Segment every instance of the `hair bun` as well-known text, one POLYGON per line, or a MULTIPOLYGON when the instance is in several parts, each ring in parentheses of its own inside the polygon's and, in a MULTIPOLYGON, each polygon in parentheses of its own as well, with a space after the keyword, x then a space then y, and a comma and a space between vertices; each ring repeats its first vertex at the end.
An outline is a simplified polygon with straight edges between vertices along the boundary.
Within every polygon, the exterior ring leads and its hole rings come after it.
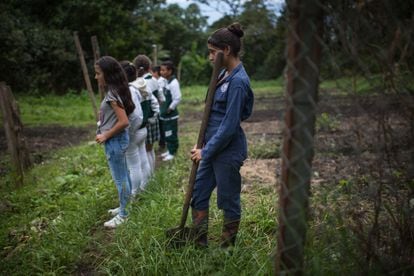
POLYGON ((242 29, 240 24, 238 22, 234 22, 236 23, 233 23, 227 27, 227 29, 238 37, 240 38, 243 37, 244 33, 242 29))

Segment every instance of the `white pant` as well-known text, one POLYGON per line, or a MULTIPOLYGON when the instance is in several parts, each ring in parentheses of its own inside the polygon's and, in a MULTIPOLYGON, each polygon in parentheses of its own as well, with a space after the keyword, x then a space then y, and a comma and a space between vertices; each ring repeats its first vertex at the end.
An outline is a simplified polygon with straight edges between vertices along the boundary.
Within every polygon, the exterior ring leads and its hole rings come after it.
POLYGON ((145 142, 147 135, 147 128, 145 127, 138 130, 134 133, 130 133, 130 139, 128 148, 126 152, 126 159, 131 181, 131 194, 134 195, 140 192, 139 190, 144 190, 148 182, 151 172, 150 164, 149 163, 145 146, 145 142))

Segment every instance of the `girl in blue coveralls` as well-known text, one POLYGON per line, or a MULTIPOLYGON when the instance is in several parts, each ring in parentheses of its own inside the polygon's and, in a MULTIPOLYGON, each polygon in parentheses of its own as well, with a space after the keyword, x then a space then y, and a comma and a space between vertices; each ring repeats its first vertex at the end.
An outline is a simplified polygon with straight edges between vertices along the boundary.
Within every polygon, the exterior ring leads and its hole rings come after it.
POLYGON ((99 85, 105 88, 107 92, 100 106, 99 119, 96 138, 96 142, 105 146, 105 152, 113 179, 117 187, 120 204, 119 213, 110 220, 104 223, 104 227, 114 228, 125 221, 127 216, 126 208, 131 192, 131 185, 126 160, 126 153, 129 143, 129 136, 128 131, 129 123, 128 116, 134 112, 135 106, 132 100, 126 77, 124 71, 118 61, 109 56, 104 56, 95 62, 95 79, 97 79, 99 85))
POLYGON ((217 206, 224 211, 224 220, 221 239, 221 246, 226 247, 234 245, 239 227, 241 215, 240 195, 241 189, 241 182, 240 169, 247 156, 247 142, 240 123, 248 118, 252 112, 254 97, 250 85, 249 78, 241 62, 239 55, 241 48, 241 39, 244 33, 239 23, 234 23, 227 27, 216 30, 208 39, 209 61, 214 62, 217 52, 223 52, 224 56, 223 62, 224 68, 219 77, 217 85, 202 149, 192 148, 191 153, 191 160, 200 162, 193 193, 191 205, 194 229, 197 235, 194 243, 200 246, 207 246, 207 240, 209 200, 213 190, 217 186, 217 206))

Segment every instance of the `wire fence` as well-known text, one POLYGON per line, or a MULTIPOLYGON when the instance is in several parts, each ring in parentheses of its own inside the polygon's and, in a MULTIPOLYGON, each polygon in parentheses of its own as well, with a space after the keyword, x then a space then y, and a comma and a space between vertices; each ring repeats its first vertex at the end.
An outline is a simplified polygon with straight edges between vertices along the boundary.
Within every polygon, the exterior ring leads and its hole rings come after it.
POLYGON ((279 223, 278 242, 275 258, 276 273, 281 274, 311 273, 307 268, 318 256, 325 255, 333 262, 327 266, 342 266, 342 272, 407 274, 414 269, 414 85, 412 64, 414 60, 414 4, 410 1, 313 1, 287 0, 288 21, 287 50, 285 128, 279 201, 279 223), (318 246, 324 247, 320 252, 314 252, 318 246), (313 247, 307 246, 311 240, 313 247))

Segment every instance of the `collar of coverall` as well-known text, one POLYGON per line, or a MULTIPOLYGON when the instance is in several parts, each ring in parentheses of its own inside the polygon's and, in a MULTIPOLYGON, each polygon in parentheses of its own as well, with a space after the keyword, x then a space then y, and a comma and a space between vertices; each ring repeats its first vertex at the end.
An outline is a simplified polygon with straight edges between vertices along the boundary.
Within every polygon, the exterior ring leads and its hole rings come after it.
POLYGON ((221 85, 226 82, 229 82, 234 75, 238 72, 239 72, 242 66, 242 62, 240 62, 232 71, 228 76, 225 76, 226 70, 227 69, 223 69, 221 73, 220 74, 219 79, 217 85, 217 87, 221 85))

